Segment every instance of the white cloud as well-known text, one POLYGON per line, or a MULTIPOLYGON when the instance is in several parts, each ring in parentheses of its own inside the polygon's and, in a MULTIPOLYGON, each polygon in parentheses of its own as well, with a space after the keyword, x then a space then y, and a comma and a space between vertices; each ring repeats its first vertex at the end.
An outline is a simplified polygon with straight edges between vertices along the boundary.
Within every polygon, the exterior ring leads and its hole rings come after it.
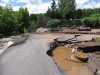
POLYGON ((30 13, 42 13, 46 12, 50 4, 51 3, 42 3, 44 4, 32 5, 28 5, 27 8, 28 8, 30 13))
MULTIPOLYGON (((12 6, 13 8, 13 10, 17 10, 21 7, 27 7, 30 13, 42 13, 46 12, 49 6, 50 6, 50 2, 46 3, 43 3, 42 0, 16 0, 15 3, 18 2, 20 3, 21 2, 25 3, 27 5, 21 6, 12 6)), ((1 0, 5 3, 0 3, 1 6, 4 6, 8 3, 10 3, 10 0, 1 0)), ((13 1, 14 1, 15 0, 13 0, 13 1)))
POLYGON ((79 4, 83 4, 88 1, 90 0, 76 0, 76 3, 79 4))
POLYGON ((77 8, 82 8, 80 9, 89 8, 96 8, 100 7, 100 1, 98 2, 95 1, 97 0, 76 0, 77 8))
MULTIPOLYGON (((21 7, 27 7, 30 13, 43 13, 47 11, 48 7, 49 7, 51 2, 43 3, 42 0, 1 0, 4 2, 0 2, 0 5, 3 6, 4 6, 11 1, 12 1, 16 2, 14 3, 19 2, 19 3, 22 2, 26 4, 22 6, 21 5, 19 6, 13 6, 13 9, 16 10, 17 10, 21 7)), ((100 2, 95 2, 95 0, 76 0, 77 9, 78 8, 89 8, 100 7, 100 2)))
POLYGON ((96 7, 100 7, 100 3, 99 2, 96 6, 96 7))
POLYGON ((19 10, 20 7, 18 6, 17 6, 13 7, 13 9, 14 11, 19 10))
POLYGON ((0 6, 6 6, 6 4, 2 3, 0 3, 0 6))
POLYGON ((91 6, 86 4, 85 6, 84 3, 85 3, 90 0, 76 0, 77 8, 89 8, 91 6))
POLYGON ((26 7, 28 8, 30 13, 42 13, 46 12, 49 6, 50 6, 50 2, 46 3, 42 3, 42 1, 40 0, 36 0, 38 1, 34 0, 34 1, 28 0, 26 7))

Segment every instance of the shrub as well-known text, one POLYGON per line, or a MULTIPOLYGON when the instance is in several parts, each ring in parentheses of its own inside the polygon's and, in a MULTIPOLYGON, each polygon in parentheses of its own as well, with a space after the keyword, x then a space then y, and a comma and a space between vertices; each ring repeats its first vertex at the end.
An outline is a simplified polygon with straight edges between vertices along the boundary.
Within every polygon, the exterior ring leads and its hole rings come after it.
POLYGON ((100 14, 94 14, 92 15, 88 16, 90 17, 85 17, 80 21, 84 22, 82 23, 85 24, 85 26, 91 27, 95 28, 100 27, 100 14))
POLYGON ((50 19, 47 24, 48 27, 51 28, 57 28, 59 25, 60 27, 61 21, 57 19, 50 19))

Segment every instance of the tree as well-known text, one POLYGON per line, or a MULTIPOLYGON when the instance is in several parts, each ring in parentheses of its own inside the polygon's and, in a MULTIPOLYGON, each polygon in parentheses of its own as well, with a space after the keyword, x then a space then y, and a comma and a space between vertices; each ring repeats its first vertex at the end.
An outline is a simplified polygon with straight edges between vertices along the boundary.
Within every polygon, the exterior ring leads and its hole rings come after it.
POLYGON ((46 27, 47 21, 48 19, 45 14, 38 14, 37 17, 37 27, 46 27))
POLYGON ((29 13, 27 9, 28 8, 20 8, 18 14, 19 12, 18 17, 19 27, 20 25, 19 29, 21 33, 23 33, 27 31, 28 31, 28 27, 30 26, 29 17, 29 13))
POLYGON ((61 25, 61 21, 58 19, 50 19, 47 24, 48 27, 51 28, 56 28, 60 26, 61 25))
POLYGON ((61 13, 63 18, 67 17, 68 18, 72 17, 72 16, 71 12, 72 14, 75 10, 75 0, 58 0, 58 3, 60 15, 61 13))
POLYGON ((89 27, 96 28, 100 27, 100 14, 93 14, 87 17, 84 17, 82 20, 82 21, 85 25, 89 27))
POLYGON ((30 21, 37 21, 37 15, 35 14, 30 14, 30 21))
POLYGON ((51 11, 56 11, 56 4, 55 0, 52 0, 51 7, 51 11))
POLYGON ((55 0, 52 0, 51 6, 52 7, 48 8, 47 15, 48 16, 51 18, 55 18, 56 8, 56 4, 55 0))
POLYGON ((16 30, 16 23, 15 19, 13 15, 13 12, 11 8, 6 7, 4 8, 3 8, 1 12, 0 13, 1 13, 0 16, 0 34, 2 34, 6 36, 14 34, 16 32, 15 28, 16 30))
POLYGON ((83 13, 81 9, 77 9, 79 10, 76 10, 75 15, 75 19, 79 19, 83 18, 83 13))
POLYGON ((52 0, 51 6, 52 7, 48 8, 47 15, 48 16, 51 18, 56 19, 57 18, 61 18, 61 16, 58 11, 57 7, 56 2, 55 0, 52 0))

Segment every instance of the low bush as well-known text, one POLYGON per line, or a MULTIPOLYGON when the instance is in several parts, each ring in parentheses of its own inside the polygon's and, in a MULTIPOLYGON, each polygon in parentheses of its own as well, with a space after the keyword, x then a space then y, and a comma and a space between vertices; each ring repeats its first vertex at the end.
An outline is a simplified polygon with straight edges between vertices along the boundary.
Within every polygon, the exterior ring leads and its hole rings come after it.
POLYGON ((61 22, 60 20, 56 19, 50 19, 47 24, 48 27, 51 28, 56 28, 60 26, 61 22))
POLYGON ((89 27, 96 28, 100 27, 100 14, 92 14, 94 15, 90 15, 89 17, 84 17, 82 20, 82 21, 84 25, 89 27))

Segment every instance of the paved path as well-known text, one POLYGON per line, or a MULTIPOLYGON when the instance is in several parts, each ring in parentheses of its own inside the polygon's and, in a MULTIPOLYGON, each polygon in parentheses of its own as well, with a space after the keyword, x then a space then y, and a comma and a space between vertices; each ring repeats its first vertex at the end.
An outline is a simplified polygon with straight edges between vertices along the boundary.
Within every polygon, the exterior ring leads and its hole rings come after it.
POLYGON ((61 74, 57 68, 57 67, 54 63, 52 59, 53 58, 50 58, 47 54, 46 56, 46 52, 48 48, 46 39, 40 39, 38 38, 36 39, 32 37, 35 35, 31 36, 31 38, 29 38, 25 44, 19 45, 8 49, 4 54, 0 56, 0 75, 61 75, 61 74))

